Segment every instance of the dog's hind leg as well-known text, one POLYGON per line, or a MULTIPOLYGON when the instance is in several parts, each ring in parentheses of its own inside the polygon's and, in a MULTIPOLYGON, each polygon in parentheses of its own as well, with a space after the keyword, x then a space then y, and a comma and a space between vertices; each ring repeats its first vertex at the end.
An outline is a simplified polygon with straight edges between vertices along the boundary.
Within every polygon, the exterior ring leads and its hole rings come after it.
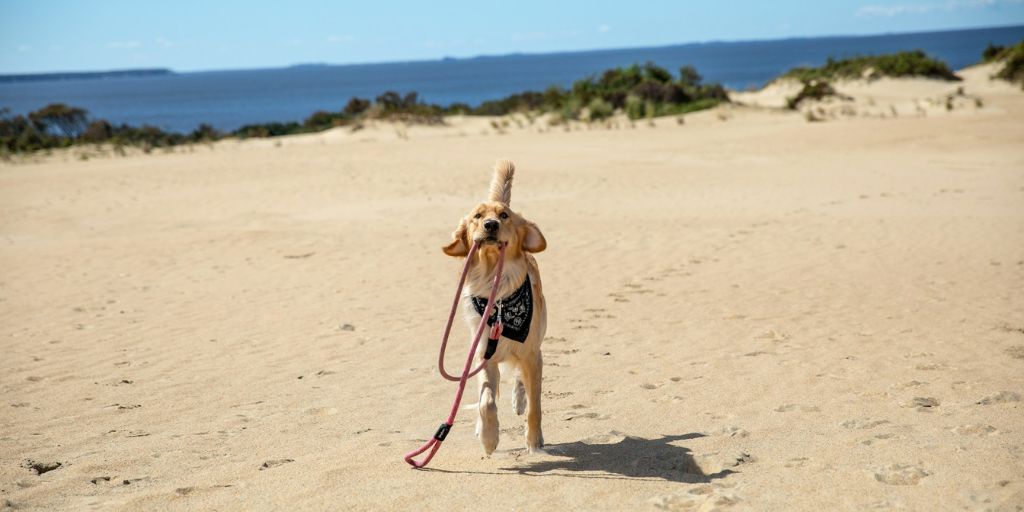
POLYGON ((517 367, 514 374, 514 379, 513 383, 514 391, 512 395, 512 405, 513 409, 517 415, 522 415, 526 410, 527 399, 525 387, 522 380, 522 371, 517 367))
POLYGON ((490 361, 478 376, 479 388, 479 402, 478 406, 479 416, 476 429, 485 453, 489 455, 496 449, 499 439, 499 426, 496 401, 498 393, 500 374, 497 362, 490 361))
POLYGON ((527 397, 527 413, 526 448, 531 453, 541 452, 544 443, 541 425, 541 407, 542 357, 538 352, 535 356, 523 359, 520 366, 527 397))

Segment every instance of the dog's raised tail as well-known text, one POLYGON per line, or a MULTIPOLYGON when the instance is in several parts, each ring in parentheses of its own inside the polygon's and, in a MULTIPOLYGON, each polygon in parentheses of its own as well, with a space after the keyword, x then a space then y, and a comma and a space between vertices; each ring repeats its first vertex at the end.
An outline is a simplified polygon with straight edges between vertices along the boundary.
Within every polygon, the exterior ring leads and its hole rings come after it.
POLYGON ((503 203, 509 206, 511 197, 511 189, 515 167, 512 161, 508 160, 499 160, 495 163, 494 174, 490 187, 490 191, 489 200, 503 203))

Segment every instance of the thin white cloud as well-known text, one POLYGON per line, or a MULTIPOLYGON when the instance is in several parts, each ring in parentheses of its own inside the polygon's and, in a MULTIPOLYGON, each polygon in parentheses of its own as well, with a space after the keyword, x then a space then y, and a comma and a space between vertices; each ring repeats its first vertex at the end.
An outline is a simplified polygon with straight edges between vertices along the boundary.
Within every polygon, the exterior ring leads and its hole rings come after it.
POLYGON ((106 43, 108 48, 119 49, 135 49, 139 48, 143 46, 141 42, 137 41, 114 41, 106 43))
POLYGON ((169 48, 175 46, 174 42, 163 37, 157 37, 154 42, 159 46, 165 48, 169 48))
POLYGON ((858 17, 891 17, 903 15, 925 14, 935 12, 950 12, 965 9, 971 9, 986 8, 1001 5, 1017 5, 1024 4, 1024 0, 948 0, 944 2, 921 3, 909 4, 887 4, 883 5, 875 4, 862 6, 855 12, 858 17))
POLYGON ((23 45, 25 44, 17 46, 17 51, 20 52, 26 52, 30 51, 32 47, 29 45, 23 45))
POLYGON ((602 24, 597 27, 597 31, 600 33, 607 33, 611 30, 610 26, 606 24, 602 24))

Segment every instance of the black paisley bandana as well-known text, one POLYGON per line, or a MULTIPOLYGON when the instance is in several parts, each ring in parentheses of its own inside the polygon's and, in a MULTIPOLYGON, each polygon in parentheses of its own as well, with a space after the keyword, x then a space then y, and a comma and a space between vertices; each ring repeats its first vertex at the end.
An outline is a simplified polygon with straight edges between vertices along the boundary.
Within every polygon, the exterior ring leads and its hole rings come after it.
MULTIPOLYGON (((493 326, 497 320, 500 312, 503 327, 501 335, 509 339, 523 343, 528 335, 532 318, 533 300, 529 276, 527 276, 520 288, 504 299, 497 300, 487 321, 487 326, 493 326)), ((482 315, 487 306, 487 297, 471 296, 472 303, 478 315, 482 315)))

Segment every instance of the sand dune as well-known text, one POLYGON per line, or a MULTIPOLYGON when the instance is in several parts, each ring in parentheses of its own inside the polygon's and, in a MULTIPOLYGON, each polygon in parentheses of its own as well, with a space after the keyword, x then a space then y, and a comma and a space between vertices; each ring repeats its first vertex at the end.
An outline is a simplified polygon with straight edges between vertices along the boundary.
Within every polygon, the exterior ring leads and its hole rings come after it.
POLYGON ((0 167, 0 351, 0 504, 11 510, 127 510, 434 509, 525 510, 1019 510, 1024 497, 1024 201, 1024 94, 975 72, 962 84, 900 84, 884 81, 843 91, 853 96, 900 97, 911 103, 962 86, 983 105, 894 117, 846 116, 835 122, 807 123, 801 114, 738 105, 687 116, 601 128, 458 118, 443 128, 378 126, 273 140, 231 141, 170 153, 82 158, 73 152, 0 167), (524 455, 522 422, 501 397, 502 440, 495 457, 483 458, 466 410, 428 471, 411 471, 400 457, 432 434, 450 402, 454 387, 438 377, 433 360, 459 264, 439 251, 460 216, 486 192, 490 164, 498 157, 514 158, 519 169, 512 204, 543 228, 550 248, 539 256, 550 310, 545 352, 544 427, 550 455, 524 455))

